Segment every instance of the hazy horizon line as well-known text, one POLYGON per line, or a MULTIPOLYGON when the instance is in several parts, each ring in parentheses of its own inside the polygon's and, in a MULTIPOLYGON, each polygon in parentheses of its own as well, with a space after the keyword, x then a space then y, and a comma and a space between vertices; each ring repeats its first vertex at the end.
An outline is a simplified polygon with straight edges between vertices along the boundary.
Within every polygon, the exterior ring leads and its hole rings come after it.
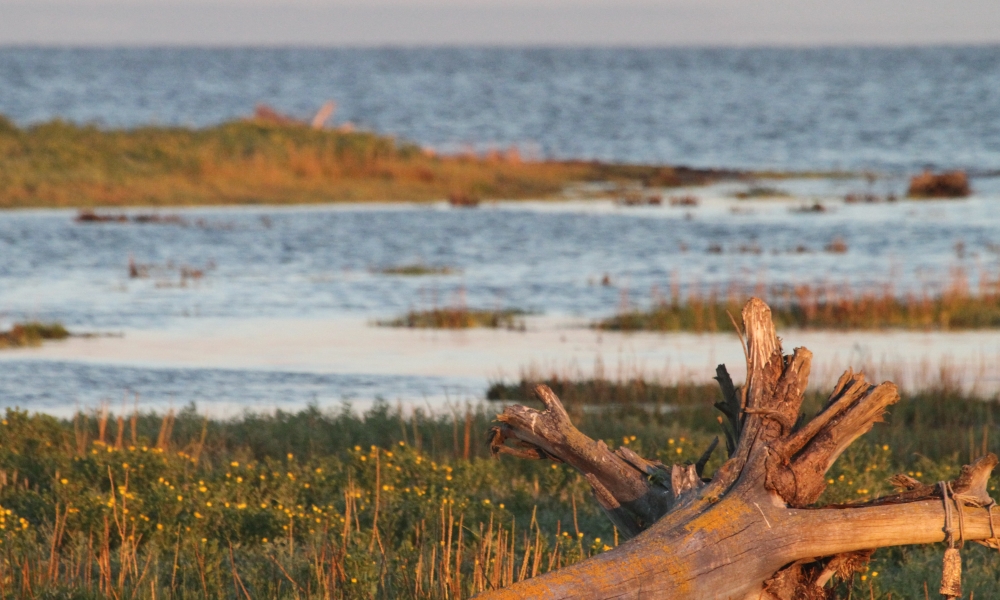
POLYGON ((42 42, 0 42, 0 50, 18 49, 97 50, 173 50, 178 49, 203 50, 376 50, 443 49, 508 50, 742 50, 839 50, 843 49, 874 50, 1000 48, 1000 42, 995 41, 971 42, 932 42, 924 43, 902 42, 854 43, 850 42, 809 44, 789 42, 763 43, 708 43, 702 44, 680 43, 640 43, 636 44, 598 43, 491 43, 481 44, 457 42, 431 43, 418 42, 380 43, 271 43, 267 42, 251 43, 160 42, 147 44, 138 43, 42 42))

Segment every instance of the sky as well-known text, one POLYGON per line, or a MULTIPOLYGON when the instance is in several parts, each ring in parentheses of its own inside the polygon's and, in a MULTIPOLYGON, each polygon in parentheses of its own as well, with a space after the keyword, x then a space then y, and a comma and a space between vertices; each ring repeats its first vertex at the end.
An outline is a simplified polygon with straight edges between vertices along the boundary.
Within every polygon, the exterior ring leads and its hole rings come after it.
POLYGON ((590 45, 667 46, 687 45, 762 46, 1000 44, 1000 5, 994 0, 367 0, 0 0, 0 45, 196 45, 219 46, 246 45, 282 46, 485 45, 590 45))

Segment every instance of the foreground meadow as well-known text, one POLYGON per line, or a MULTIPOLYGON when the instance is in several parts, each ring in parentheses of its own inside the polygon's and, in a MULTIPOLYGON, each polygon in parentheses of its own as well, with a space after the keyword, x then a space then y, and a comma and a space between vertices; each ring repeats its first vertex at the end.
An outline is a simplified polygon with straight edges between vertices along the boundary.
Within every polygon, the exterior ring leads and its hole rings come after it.
MULTIPOLYGON (((0 428, 0 597, 149 598, 462 598, 573 563, 616 546, 617 534, 590 497, 588 484, 568 467, 547 462, 489 458, 483 435, 498 406, 463 407, 450 413, 405 415, 383 403, 363 415, 341 410, 249 415, 226 421, 206 419, 190 408, 178 414, 80 414, 70 421, 8 409, 0 428)), ((974 398, 943 386, 923 393, 905 395, 890 417, 836 463, 823 503, 862 500, 889 493, 888 476, 903 471, 929 484, 955 475, 960 464, 1000 446, 989 433, 1000 416, 994 399, 974 398)), ((659 386, 641 381, 551 382, 584 432, 611 445, 626 445, 666 463, 694 461, 719 428, 711 403, 719 394, 712 385, 659 386)), ((877 552, 867 571, 837 588, 842 597, 922 598, 925 584, 933 592, 940 576, 941 548, 895 549, 877 552)), ((985 599, 1000 584, 992 552, 966 548, 965 590, 985 599)), ((494 385, 490 395, 522 401, 526 384, 494 385)), ((814 410, 822 399, 813 393, 806 401, 814 410)), ((719 454, 709 464, 709 472, 719 464, 719 454)))

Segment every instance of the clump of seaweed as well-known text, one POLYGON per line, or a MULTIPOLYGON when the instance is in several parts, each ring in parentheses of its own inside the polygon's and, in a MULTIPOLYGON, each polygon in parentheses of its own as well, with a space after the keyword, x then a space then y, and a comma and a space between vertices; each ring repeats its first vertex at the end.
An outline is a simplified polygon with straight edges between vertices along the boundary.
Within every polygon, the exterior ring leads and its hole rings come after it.
POLYGON ((69 331, 61 324, 56 322, 48 323, 32 321, 13 325, 9 331, 0 331, 0 348, 8 348, 37 346, 46 340, 60 340, 69 337, 69 331))
POLYGON ((452 307, 450 308, 435 308, 427 310, 412 310, 401 316, 394 319, 376 322, 379 326, 417 328, 459 329, 478 328, 490 328, 516 330, 522 331, 526 329, 523 318, 528 312, 518 309, 475 309, 464 307, 452 307))

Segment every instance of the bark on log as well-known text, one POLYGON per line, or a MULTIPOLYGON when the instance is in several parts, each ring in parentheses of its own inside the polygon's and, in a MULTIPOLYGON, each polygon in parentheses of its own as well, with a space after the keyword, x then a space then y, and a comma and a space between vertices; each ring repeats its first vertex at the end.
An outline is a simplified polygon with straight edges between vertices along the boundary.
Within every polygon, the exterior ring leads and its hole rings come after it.
POLYGON ((742 310, 746 331, 747 381, 736 389, 723 365, 716 371, 724 399, 716 405, 725 415, 728 459, 706 483, 700 475, 711 449, 697 465, 666 465, 644 459, 624 447, 613 451, 601 441, 594 441, 575 428, 558 398, 544 385, 535 389, 546 410, 514 406, 506 408, 491 431, 492 452, 569 463, 587 478, 600 505, 623 534, 634 538, 617 548, 577 564, 483 595, 487 598, 649 598, 743 600, 828 598, 828 583, 834 575, 847 576, 865 562, 874 548, 945 541, 945 502, 963 525, 962 539, 998 545, 989 511, 993 503, 985 487, 998 458, 991 454, 964 468, 945 499, 942 486, 927 486, 900 475, 893 480, 904 492, 867 503, 813 507, 827 485, 825 474, 843 451, 881 419, 885 409, 899 399, 894 383, 869 384, 861 373, 844 372, 820 413, 803 425, 797 426, 809 374, 811 353, 802 347, 784 356, 766 303, 752 298, 742 310))

